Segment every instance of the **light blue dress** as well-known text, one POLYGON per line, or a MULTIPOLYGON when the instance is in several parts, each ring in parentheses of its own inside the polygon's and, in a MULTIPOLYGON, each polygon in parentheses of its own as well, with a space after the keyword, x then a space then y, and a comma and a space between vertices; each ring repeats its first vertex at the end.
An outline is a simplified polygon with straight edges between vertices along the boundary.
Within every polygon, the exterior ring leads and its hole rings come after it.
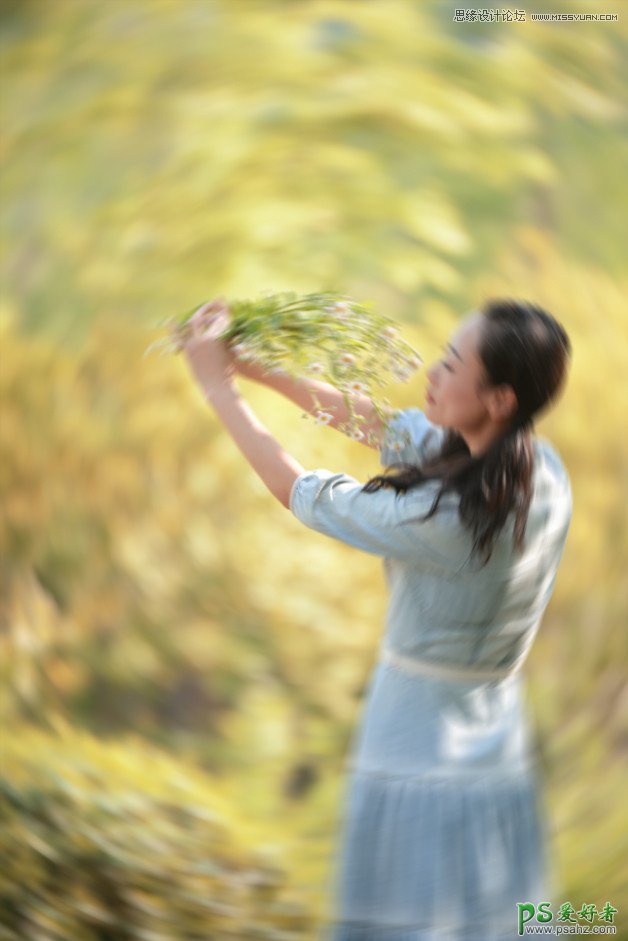
MULTIPOLYGON (((305 526, 382 558, 390 595, 385 628, 349 753, 339 848, 331 868, 331 921, 325 928, 324 941, 504 941, 517 938, 517 902, 556 902, 559 887, 547 815, 535 761, 533 736, 526 716, 522 668, 551 595, 571 516, 571 491, 568 477, 555 450, 547 442, 534 438, 534 489, 523 555, 512 550, 512 522, 498 538, 491 560, 483 569, 471 553, 471 536, 459 521, 457 496, 449 493, 429 522, 411 521, 429 509, 438 484, 431 481, 398 497, 391 488, 365 494, 354 477, 324 469, 303 472, 293 483, 290 510, 305 526)), ((384 439, 380 463, 423 462, 439 445, 444 431, 430 423, 418 408, 397 411, 384 439)))

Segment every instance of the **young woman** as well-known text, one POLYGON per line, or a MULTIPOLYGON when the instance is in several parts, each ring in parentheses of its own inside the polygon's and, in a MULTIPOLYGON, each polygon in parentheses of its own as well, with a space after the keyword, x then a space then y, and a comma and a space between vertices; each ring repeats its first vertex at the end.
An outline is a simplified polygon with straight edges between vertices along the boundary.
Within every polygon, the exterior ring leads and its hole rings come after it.
POLYGON ((553 317, 534 303, 498 298, 461 321, 442 358, 428 371, 427 409, 405 408, 384 429, 367 396, 356 404, 372 431, 386 472, 363 485, 349 474, 322 469, 307 471, 281 447, 257 419, 232 384, 236 371, 270 385, 305 409, 315 410, 312 389, 324 407, 336 407, 334 425, 347 419, 342 394, 325 383, 264 374, 254 365, 236 364, 227 346, 216 339, 228 321, 228 312, 218 301, 195 313, 195 332, 184 350, 211 406, 269 489, 307 527, 383 558, 390 599, 384 634, 349 757, 349 774, 342 838, 334 875, 334 919, 326 936, 333 941, 495 941, 517 937, 517 904, 551 902, 557 887, 545 812, 526 712, 521 670, 551 595, 571 516, 571 490, 557 451, 533 435, 533 421, 562 389, 570 352, 569 337, 553 317))

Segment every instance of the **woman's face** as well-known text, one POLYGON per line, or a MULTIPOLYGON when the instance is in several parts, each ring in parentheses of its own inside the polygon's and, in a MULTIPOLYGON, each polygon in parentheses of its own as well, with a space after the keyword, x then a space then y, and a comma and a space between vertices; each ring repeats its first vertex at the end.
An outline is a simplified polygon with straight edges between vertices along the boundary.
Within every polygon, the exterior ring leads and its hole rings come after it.
POLYGON ((443 357, 427 370, 428 385, 426 396, 425 414, 430 421, 442 427, 454 429, 464 437, 483 431, 492 420, 490 408, 490 388, 487 384, 484 368, 477 352, 484 318, 481 314, 473 313, 464 319, 445 348, 443 357))

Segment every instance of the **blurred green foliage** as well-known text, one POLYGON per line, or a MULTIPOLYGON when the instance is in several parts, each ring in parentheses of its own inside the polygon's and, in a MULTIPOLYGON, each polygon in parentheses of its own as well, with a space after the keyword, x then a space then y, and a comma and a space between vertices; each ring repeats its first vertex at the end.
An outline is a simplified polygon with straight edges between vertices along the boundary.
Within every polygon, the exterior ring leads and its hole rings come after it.
MULTIPOLYGON (((245 868, 264 828, 288 856, 291 888, 307 910, 322 918, 342 799, 344 756, 383 623, 386 599, 379 561, 305 529, 268 495, 203 401, 179 358, 142 358, 150 324, 207 296, 256 296, 268 289, 315 291, 331 285, 403 321, 403 334, 430 362, 460 315, 488 296, 524 296, 541 303, 565 324, 575 347, 570 381, 561 405, 539 424, 564 457, 574 487, 574 520, 553 599, 527 663, 528 688, 566 898, 617 906, 618 938, 626 938, 628 826, 624 789, 628 743, 626 659, 627 453, 621 422, 628 411, 625 219, 627 150, 625 4, 605 0, 620 22, 555 24, 455 24, 450 2, 315 0, 137 0, 99 4, 90 0, 32 0, 2 5, 3 132, 0 423, 1 545, 0 708, 6 829, 0 853, 11 853, 1 890, 7 912, 17 912, 16 885, 29 883, 42 908, 33 938, 58 939, 48 896, 38 893, 48 846, 79 872, 85 857, 53 821, 67 819, 74 762, 88 754, 92 777, 80 778, 78 824, 106 840, 110 821, 98 802, 107 799, 132 844, 136 829, 117 796, 126 789, 143 797, 155 838, 177 843, 179 822, 162 803, 176 769, 200 784, 179 806, 240 808, 221 810, 245 868)), ((294 406, 242 380, 241 385, 261 419, 303 466, 347 469, 363 481, 378 470, 375 453, 327 428, 303 422, 294 406)), ((416 382, 390 390, 395 406, 421 405, 423 392, 416 382)), ((209 831, 206 844, 189 846, 190 860, 218 861, 209 831)), ((588 12, 588 2, 553 0, 533 8, 588 12)), ((89 877, 75 882, 76 898, 96 907, 89 877)), ((106 936, 76 920, 68 939, 106 936)), ((305 914, 289 930, 311 937, 305 914)), ((76 918, 71 884, 63 917, 76 918)), ((90 871, 108 880, 101 854, 90 871)), ((171 898, 188 890, 174 875, 171 898)), ((0 938, 17 938, 14 920, 0 938)))
POLYGON ((312 920, 286 884, 286 866, 278 857, 279 846, 268 837, 252 850, 250 843, 264 837, 239 817, 214 785, 195 770, 150 749, 140 740, 106 745, 57 723, 57 735, 53 743, 48 735, 33 732, 8 744, 6 756, 12 775, 0 779, 3 863, 0 875, 1 938, 106 939, 174 939, 230 937, 237 941, 286 941, 302 937, 312 920))

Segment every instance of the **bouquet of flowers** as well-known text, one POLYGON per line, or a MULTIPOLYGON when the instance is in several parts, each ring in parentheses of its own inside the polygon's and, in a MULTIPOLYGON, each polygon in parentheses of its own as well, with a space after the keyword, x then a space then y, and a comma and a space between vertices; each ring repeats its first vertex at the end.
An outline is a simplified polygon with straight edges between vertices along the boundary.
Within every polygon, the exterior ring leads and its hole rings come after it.
MULTIPOLYGON (((266 372, 285 372, 297 378, 312 377, 329 383, 341 391, 350 415, 347 425, 338 429, 359 440, 365 437, 359 426, 363 418, 354 411, 354 398, 360 395, 368 396, 382 421, 387 425, 391 418, 390 402, 375 392, 391 380, 406 382, 422 364, 421 355, 402 339, 394 322, 341 294, 325 293, 298 295, 293 292, 267 294, 260 299, 229 302, 230 322, 222 336, 238 360, 254 362, 266 372)), ((179 316, 169 317, 158 324, 167 329, 167 335, 151 344, 146 351, 179 352, 184 346, 190 319, 199 306, 179 316)), ((317 423, 329 423, 334 415, 320 407, 314 417, 317 423)))

